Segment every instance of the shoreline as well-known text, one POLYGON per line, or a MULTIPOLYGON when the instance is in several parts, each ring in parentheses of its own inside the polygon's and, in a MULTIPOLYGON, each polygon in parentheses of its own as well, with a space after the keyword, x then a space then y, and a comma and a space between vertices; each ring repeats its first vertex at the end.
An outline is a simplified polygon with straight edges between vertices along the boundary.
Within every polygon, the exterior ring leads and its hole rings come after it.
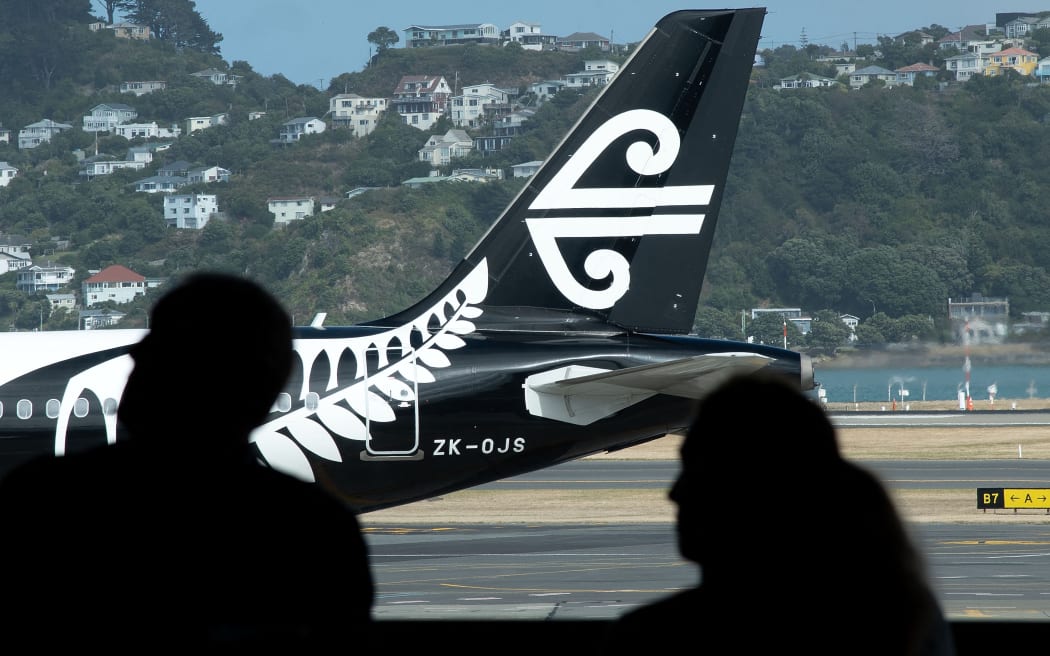
POLYGON ((839 349, 835 356, 812 355, 815 369, 877 368, 906 366, 911 368, 960 366, 968 356, 974 366, 1009 365, 1041 365, 1050 366, 1050 342, 1026 342, 1022 343, 968 345, 951 345, 922 343, 914 344, 894 344, 872 349, 848 348, 839 349))

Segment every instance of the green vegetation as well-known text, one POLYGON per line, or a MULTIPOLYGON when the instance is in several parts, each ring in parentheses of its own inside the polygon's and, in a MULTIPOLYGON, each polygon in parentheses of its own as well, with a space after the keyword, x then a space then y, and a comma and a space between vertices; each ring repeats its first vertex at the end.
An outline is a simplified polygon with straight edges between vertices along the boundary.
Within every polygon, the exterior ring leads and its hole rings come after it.
MULTIPOLYGON (((564 77, 601 53, 530 52, 517 47, 394 48, 396 34, 384 27, 368 35, 378 51, 363 69, 337 76, 325 91, 254 73, 248 61, 225 62, 217 51, 222 38, 184 12, 189 0, 116 3, 117 12, 158 10, 157 18, 179 17, 157 32, 172 36, 141 43, 87 30, 91 8, 86 0, 41 3, 13 0, 0 4, 0 123, 12 131, 47 117, 75 127, 34 150, 0 143, 0 157, 21 172, 0 194, 0 234, 25 236, 33 245, 34 258, 74 266, 80 283, 89 270, 119 263, 149 277, 173 277, 195 268, 217 268, 251 275, 273 289, 301 324, 326 311, 329 325, 376 318, 420 298, 449 271, 521 188, 522 181, 403 188, 399 183, 430 171, 415 155, 430 134, 443 134, 451 125, 444 120, 430 132, 418 131, 388 114, 373 134, 360 138, 336 128, 286 147, 272 144, 283 122, 299 116, 323 117, 335 92, 387 97, 403 74, 440 74, 459 86, 487 82, 527 92, 530 83, 564 77), (72 152, 107 153, 121 160, 132 141, 77 130, 92 107, 105 101, 131 104, 144 122, 182 123, 186 117, 228 112, 231 123, 179 138, 147 171, 123 171, 85 181, 72 152), (232 170, 230 182, 186 187, 181 191, 216 193, 225 216, 198 232, 164 228, 160 195, 134 193, 132 183, 176 158, 232 170), (275 231, 266 198, 293 195, 342 197, 355 187, 381 187, 275 231), (116 91, 126 80, 166 80, 168 89, 135 98, 116 91), (237 86, 216 86, 189 75, 210 66, 242 76, 237 86), (71 249, 55 251, 55 238, 68 239, 71 249), (248 121, 250 111, 266 111, 264 118, 248 121), (45 38, 59 30, 67 39, 45 38)), ((847 312, 862 318, 856 332, 862 344, 946 338, 946 298, 980 294, 1009 298, 1012 313, 1050 310, 1050 88, 1012 74, 951 84, 893 88, 774 90, 777 79, 805 72, 834 78, 835 69, 814 59, 830 50, 824 45, 766 51, 745 105, 696 326, 703 335, 737 339, 745 333, 776 344, 782 339, 782 324, 742 326, 742 311, 754 307, 800 307, 816 321, 808 338, 789 333, 789 343, 834 350, 844 335, 832 318, 847 312)), ((499 155, 458 159, 456 167, 501 167, 546 157, 594 96, 565 91, 537 109, 525 132, 499 155)), ((14 274, 0 275, 0 326, 24 329, 39 325, 42 301, 14 292, 14 274)), ((869 60, 888 69, 947 56, 923 46, 885 43, 880 50, 893 61, 869 60)), ((122 325, 142 325, 150 298, 119 308, 130 315, 122 325)), ((44 316, 45 328, 69 325, 69 318, 44 316)))

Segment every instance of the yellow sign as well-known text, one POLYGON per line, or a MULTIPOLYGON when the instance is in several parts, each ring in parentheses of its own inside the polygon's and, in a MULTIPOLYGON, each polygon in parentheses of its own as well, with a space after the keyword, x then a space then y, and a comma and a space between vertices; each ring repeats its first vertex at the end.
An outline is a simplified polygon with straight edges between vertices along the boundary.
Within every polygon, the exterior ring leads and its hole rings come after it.
POLYGON ((1027 508, 1046 509, 1050 508, 1050 488, 1005 488, 1003 491, 1003 507, 1008 509, 1011 508, 1027 508))

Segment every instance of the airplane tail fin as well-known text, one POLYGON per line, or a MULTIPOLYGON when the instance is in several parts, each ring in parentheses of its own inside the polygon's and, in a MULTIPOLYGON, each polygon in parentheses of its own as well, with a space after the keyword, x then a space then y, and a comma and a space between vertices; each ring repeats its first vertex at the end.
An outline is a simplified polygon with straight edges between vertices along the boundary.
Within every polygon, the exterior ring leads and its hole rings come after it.
POLYGON ((691 331, 765 10, 765 8, 675 11, 660 20, 526 186, 447 279, 431 295, 405 311, 371 323, 379 326, 405 323, 463 293, 482 311, 475 324, 517 327, 601 321, 635 332, 684 333, 691 331))

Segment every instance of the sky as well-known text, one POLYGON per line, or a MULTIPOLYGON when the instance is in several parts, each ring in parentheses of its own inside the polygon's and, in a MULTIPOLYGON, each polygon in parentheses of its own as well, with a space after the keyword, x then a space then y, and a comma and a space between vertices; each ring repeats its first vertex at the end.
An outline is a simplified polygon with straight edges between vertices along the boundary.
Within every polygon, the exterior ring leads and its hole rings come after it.
MULTIPOLYGON (((528 0, 521 2, 480 3, 461 0, 396 0, 390 3, 340 0, 195 0, 197 10, 213 30, 224 37, 218 46, 225 61, 246 60, 257 73, 268 77, 279 73, 293 82, 326 88, 333 76, 361 70, 373 48, 366 36, 380 26, 388 27, 401 37, 396 47, 404 47, 404 29, 415 23, 433 26, 488 22, 504 29, 517 20, 541 25, 542 33, 563 36, 576 32, 594 32, 620 44, 640 41, 663 15, 690 6, 664 0, 528 0)), ((785 44, 800 45, 804 34, 809 43, 833 46, 875 43, 879 34, 892 36, 911 30, 937 24, 955 31, 964 26, 995 23, 995 11, 1040 11, 1039 7, 1000 7, 982 0, 769 0, 762 2, 716 2, 690 5, 694 8, 732 8, 762 6, 768 8, 759 49, 774 48, 785 44)))

